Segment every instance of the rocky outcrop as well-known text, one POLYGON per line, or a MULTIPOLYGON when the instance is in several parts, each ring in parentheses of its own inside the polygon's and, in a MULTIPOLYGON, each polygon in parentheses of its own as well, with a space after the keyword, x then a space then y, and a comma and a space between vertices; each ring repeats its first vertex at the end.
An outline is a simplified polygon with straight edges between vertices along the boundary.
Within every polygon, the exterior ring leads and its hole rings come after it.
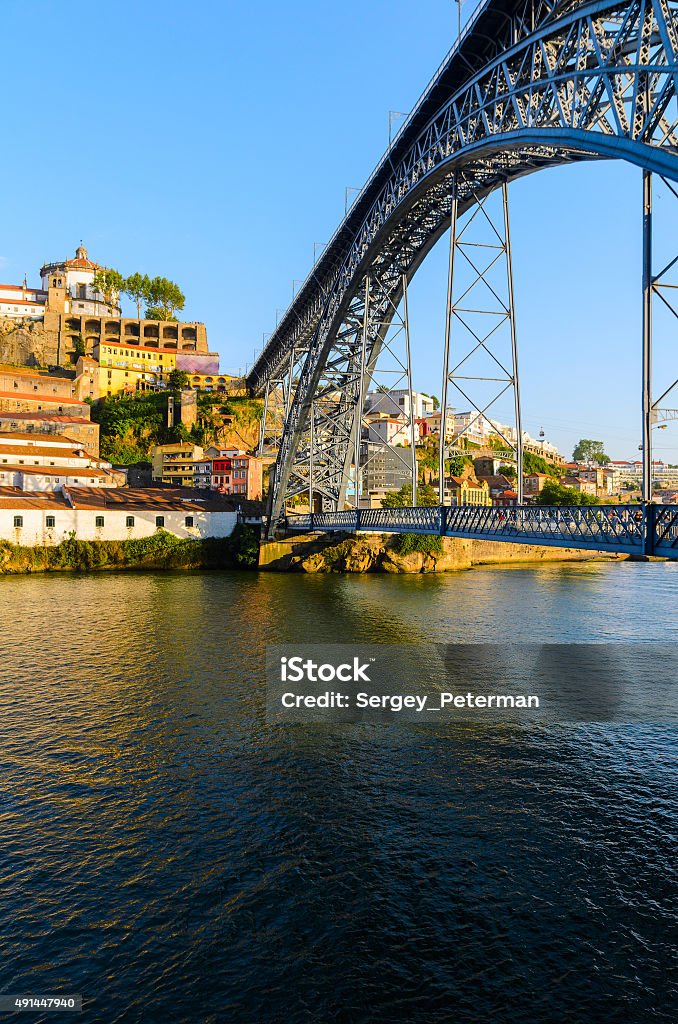
POLYGON ((40 321, 0 319, 0 363, 22 366, 44 366, 56 365, 58 361, 58 335, 52 331, 45 331, 44 324, 40 321))
POLYGON ((466 569, 479 565, 519 562, 581 561, 602 558, 622 559, 627 557, 581 550, 456 538, 432 539, 430 551, 403 551, 403 542, 399 536, 372 534, 352 535, 340 534, 318 535, 311 534, 262 543, 260 550, 259 568, 264 570, 312 573, 360 573, 375 572, 398 573, 431 573, 466 569))

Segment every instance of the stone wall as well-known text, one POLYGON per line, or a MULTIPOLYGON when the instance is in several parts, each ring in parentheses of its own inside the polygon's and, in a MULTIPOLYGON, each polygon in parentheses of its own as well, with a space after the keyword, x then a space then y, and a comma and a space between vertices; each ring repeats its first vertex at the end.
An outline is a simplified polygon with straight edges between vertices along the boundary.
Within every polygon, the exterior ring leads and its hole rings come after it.
POLYGON ((43 323, 39 321, 19 321, 0 318, 0 363, 22 366, 49 366, 58 364, 58 332, 46 330, 43 323))
POLYGON ((442 538, 442 551, 429 554, 418 552, 403 555, 398 552, 398 537, 393 535, 365 534, 309 534, 273 541, 261 542, 259 568, 268 571, 282 571, 315 573, 338 572, 377 572, 402 573, 440 572, 470 568, 475 565, 483 565, 516 562, 532 563, 558 561, 580 561, 600 558, 622 560, 627 557, 584 550, 457 538, 442 538))

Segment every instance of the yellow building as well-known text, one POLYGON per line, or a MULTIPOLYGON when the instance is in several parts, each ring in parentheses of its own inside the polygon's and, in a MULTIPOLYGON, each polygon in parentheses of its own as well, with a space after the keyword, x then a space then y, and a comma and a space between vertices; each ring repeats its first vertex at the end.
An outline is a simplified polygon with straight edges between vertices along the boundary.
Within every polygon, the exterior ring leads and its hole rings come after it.
POLYGON ((152 458, 152 481, 179 486, 193 487, 195 475, 200 471, 195 467, 197 463, 204 461, 204 455, 203 448, 189 442, 177 442, 157 446, 153 449, 152 458))
POLYGON ((247 394, 246 385, 243 378, 227 374, 217 374, 219 373, 206 374, 188 373, 189 381, 189 387, 195 390, 199 390, 209 392, 222 392, 230 394, 247 394))
POLYGON ((160 385, 165 385, 172 370, 176 369, 177 350, 168 348, 144 348, 127 344, 101 341, 95 347, 95 357, 99 362, 98 379, 100 396, 105 397, 125 391, 139 391, 154 390, 160 385))
POLYGON ((446 483, 451 505, 458 505, 467 504, 485 506, 492 506, 488 483, 485 479, 480 483, 474 476, 458 477, 453 476, 446 479, 446 483))

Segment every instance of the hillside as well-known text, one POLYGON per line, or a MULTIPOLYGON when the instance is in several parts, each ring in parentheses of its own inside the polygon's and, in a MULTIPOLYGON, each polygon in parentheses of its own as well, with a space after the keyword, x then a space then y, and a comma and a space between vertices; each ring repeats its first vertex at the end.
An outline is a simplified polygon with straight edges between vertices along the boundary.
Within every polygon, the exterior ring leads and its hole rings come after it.
MULTIPOLYGON (((198 395, 198 424, 188 431, 180 422, 172 427, 167 427, 167 392, 147 394, 123 395, 102 399, 92 405, 92 419, 100 424, 100 452, 102 457, 118 465, 127 465, 140 461, 149 461, 154 445, 183 440, 190 440, 204 447, 214 444, 236 447, 251 452, 255 450, 258 440, 260 419, 263 412, 263 401, 255 399, 208 394, 198 395)), ((176 408, 179 408, 179 394, 175 393, 176 408)))

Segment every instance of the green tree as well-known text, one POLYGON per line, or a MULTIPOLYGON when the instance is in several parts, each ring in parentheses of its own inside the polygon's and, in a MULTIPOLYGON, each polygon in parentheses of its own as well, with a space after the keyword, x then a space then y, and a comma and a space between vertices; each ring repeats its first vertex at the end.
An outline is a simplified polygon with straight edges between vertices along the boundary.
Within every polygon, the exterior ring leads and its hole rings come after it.
POLYGON ((573 451, 573 458, 575 461, 588 463, 593 462, 603 465, 611 461, 604 451, 604 445, 602 441, 587 439, 580 439, 573 451))
POLYGON ((77 334, 74 345, 74 355, 78 358, 86 355, 86 345, 83 339, 81 334, 77 334))
POLYGON ((600 503, 597 498, 580 492, 574 488, 563 486, 554 481, 547 481, 542 490, 536 497, 536 503, 540 505, 549 506, 556 506, 571 505, 575 506, 584 505, 596 505, 600 503))
POLYGON ((92 281, 92 286, 95 291, 102 294, 107 305, 114 305, 120 292, 124 291, 124 279, 119 272, 111 268, 101 268, 95 274, 92 281))
POLYGON ((434 412, 440 409, 440 402, 437 396, 433 395, 431 396, 430 396, 433 403, 434 412))
POLYGON ((509 479, 517 479, 517 471, 515 466, 509 464, 505 464, 499 466, 499 474, 503 475, 509 479))
POLYGON ((169 386, 174 390, 181 390, 187 388, 189 385, 189 375, 184 371, 175 368, 170 373, 168 377, 169 386))
POLYGON ((151 280, 148 276, 136 272, 124 280, 122 291, 135 303, 137 311, 137 318, 141 319, 141 306, 143 302, 149 302, 151 280))
POLYGON ((155 277, 150 281, 147 298, 148 305, 146 311, 146 318, 167 321, 177 320, 176 313, 184 308, 185 302, 185 297, 176 283, 162 277, 155 277))
POLYGON ((461 455, 454 456, 446 462, 446 470, 450 475, 459 477, 463 474, 465 467, 473 466, 472 460, 469 456, 461 455))
MULTIPOLYGON (((412 486, 409 484, 405 484, 397 491, 392 491, 387 493, 382 500, 382 506, 387 508, 408 507, 412 506, 412 486)), ((417 489, 417 499, 418 505, 425 506, 433 506, 438 504, 438 495, 434 488, 430 485, 420 485, 417 489)))

